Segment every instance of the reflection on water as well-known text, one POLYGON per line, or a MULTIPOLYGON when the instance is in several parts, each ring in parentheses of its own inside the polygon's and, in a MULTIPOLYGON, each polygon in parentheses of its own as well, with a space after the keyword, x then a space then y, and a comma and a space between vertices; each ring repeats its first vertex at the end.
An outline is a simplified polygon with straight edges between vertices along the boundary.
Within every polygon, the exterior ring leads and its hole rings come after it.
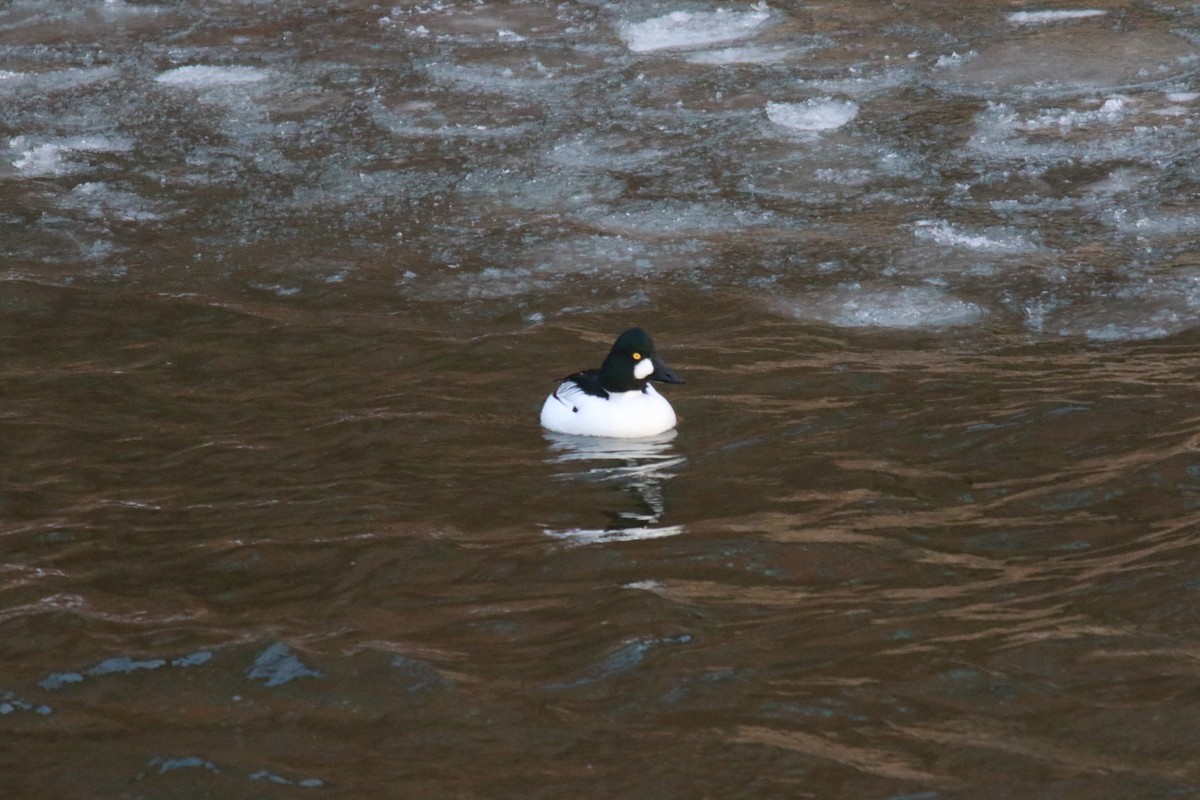
POLYGON ((545 529, 546 535, 575 544, 588 544, 658 538, 677 535, 684 532, 683 525, 659 525, 667 511, 663 487, 687 460, 672 446, 678 431, 671 430, 656 436, 638 439, 624 439, 578 436, 546 432, 550 453, 547 464, 565 467, 553 476, 558 479, 590 481, 613 485, 621 490, 621 496, 631 503, 632 507, 607 511, 613 521, 605 528, 572 528, 564 530, 545 529))

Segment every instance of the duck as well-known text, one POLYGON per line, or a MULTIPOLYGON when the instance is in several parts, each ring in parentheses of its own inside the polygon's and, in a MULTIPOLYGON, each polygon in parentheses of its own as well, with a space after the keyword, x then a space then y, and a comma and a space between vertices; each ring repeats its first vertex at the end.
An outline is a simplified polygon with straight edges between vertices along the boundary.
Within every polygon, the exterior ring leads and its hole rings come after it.
POLYGON ((560 385, 547 397, 541 409, 540 422, 545 429, 562 434, 617 438, 639 438, 655 436, 675 428, 678 419, 670 403, 649 382, 683 384, 685 380, 669 368, 658 354, 650 335, 641 327, 633 327, 620 334, 599 368, 580 371, 561 379, 560 385))

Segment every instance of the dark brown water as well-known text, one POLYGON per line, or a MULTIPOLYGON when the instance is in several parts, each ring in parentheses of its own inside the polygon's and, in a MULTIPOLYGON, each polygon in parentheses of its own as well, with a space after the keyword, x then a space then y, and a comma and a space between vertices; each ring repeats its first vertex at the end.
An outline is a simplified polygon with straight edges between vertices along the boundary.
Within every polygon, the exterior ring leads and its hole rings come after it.
POLYGON ((770 16, 753 38, 646 54, 625 27, 689 6, 504 5, 205 7, 105 3, 90 7, 14 5, 0 12, 6 157, 0 164, 4 260, 0 265, 0 796, 22 798, 1118 798, 1200 797, 1200 338, 1195 287, 1195 9, 1093 6, 1107 15, 1024 27, 988 4, 965 4, 959 17, 938 6, 736 7, 742 25, 770 16), (646 442, 595 442, 543 434, 536 413, 555 376, 598 363, 617 331, 644 324, 687 384, 664 388, 681 418, 678 434, 646 442), (791 120, 808 96, 852 98, 859 116, 823 132, 772 132, 764 104, 791 120), (178 73, 195 64, 271 72, 178 73), (1046 59, 1048 77, 1030 75, 1031 54, 1046 59), (172 95, 182 74, 198 94, 172 95))

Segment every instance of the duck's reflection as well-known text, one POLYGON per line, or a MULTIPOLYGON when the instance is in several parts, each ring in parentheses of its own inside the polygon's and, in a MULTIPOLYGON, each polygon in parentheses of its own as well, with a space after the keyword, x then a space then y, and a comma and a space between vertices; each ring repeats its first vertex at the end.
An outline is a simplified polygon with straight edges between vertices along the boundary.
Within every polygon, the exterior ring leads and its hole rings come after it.
POLYGON ((632 509, 607 512, 613 519, 607 527, 591 529, 546 530, 547 535, 577 544, 639 540, 678 535, 685 529, 679 525, 659 525, 665 510, 663 487, 685 461, 672 444, 677 431, 671 430, 657 436, 637 439, 621 439, 545 433, 550 449, 547 463, 565 466, 556 476, 563 479, 595 481, 617 485, 634 501, 632 509))

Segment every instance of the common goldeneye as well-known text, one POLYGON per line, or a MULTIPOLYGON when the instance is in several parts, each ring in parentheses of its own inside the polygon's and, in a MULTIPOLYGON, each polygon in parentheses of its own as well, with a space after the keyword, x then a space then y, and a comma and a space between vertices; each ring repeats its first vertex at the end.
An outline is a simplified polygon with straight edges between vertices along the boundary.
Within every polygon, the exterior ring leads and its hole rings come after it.
POLYGON ((578 372, 563 379, 561 385, 547 397, 541 411, 540 421, 543 427, 559 433, 589 436, 632 438, 653 436, 674 428, 677 416, 669 403, 648 382, 683 383, 683 379, 670 370, 656 352, 651 337, 642 328, 636 327, 625 331, 619 336, 600 368, 578 372))

